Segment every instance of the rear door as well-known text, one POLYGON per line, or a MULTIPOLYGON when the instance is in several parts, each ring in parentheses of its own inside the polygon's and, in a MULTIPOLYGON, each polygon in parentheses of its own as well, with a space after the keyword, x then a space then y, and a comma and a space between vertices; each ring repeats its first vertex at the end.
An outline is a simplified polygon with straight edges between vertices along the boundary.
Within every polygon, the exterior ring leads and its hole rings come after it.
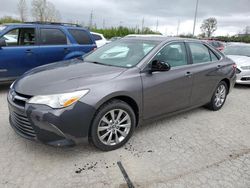
POLYGON ((189 66, 190 66, 186 48, 184 42, 175 42, 165 46, 164 48, 159 51, 152 61, 156 60, 161 61, 167 62, 171 67, 170 71, 164 72, 153 72, 152 74, 147 72, 141 74, 142 81, 143 85, 143 92, 144 114, 144 118, 147 119, 183 109, 189 106, 192 88, 192 77, 190 73, 189 66))
POLYGON ((191 101, 191 105, 198 105, 203 104, 210 101, 214 89, 218 83, 218 81, 220 78, 220 71, 221 65, 219 59, 220 59, 219 55, 214 52, 208 47, 204 44, 199 42, 188 42, 188 48, 190 52, 192 59, 192 63, 193 63, 190 67, 193 77, 193 87, 191 101))
POLYGON ((0 48, 0 81, 9 80, 14 79, 30 69, 34 68, 34 67, 38 66, 37 60, 37 56, 39 47, 37 44, 37 36, 36 27, 29 26, 25 26, 23 27, 19 27, 13 28, 9 30, 0 37, 6 40, 6 46, 0 48))
POLYGON ((39 61, 40 65, 42 65, 59 61, 63 60, 71 51, 69 47, 70 42, 69 41, 65 33, 58 27, 44 27, 40 26, 39 31, 39 42, 40 46, 39 51, 39 61))

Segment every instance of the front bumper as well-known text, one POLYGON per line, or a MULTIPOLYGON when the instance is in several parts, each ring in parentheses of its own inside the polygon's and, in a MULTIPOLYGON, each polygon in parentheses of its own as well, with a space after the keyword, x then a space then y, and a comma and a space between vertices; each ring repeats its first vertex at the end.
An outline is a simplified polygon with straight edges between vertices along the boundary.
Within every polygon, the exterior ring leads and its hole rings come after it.
POLYGON ((70 146, 85 142, 87 142, 92 119, 96 110, 93 107, 83 103, 79 102, 73 105, 63 109, 53 109, 44 105, 36 105, 25 103, 24 105, 13 100, 12 94, 8 94, 8 104, 9 108, 10 116, 9 120, 11 125, 16 132, 23 137, 27 139, 38 141, 49 145, 56 146, 70 146))
POLYGON ((237 74, 237 76, 236 83, 239 84, 243 84, 250 85, 250 70, 240 70, 241 72, 237 74))

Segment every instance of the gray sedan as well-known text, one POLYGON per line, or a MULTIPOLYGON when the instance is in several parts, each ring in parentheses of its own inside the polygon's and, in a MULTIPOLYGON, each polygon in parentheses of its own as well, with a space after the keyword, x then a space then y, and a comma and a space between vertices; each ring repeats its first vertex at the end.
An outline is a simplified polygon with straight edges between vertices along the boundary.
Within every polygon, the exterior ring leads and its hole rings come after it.
POLYGON ((81 58, 52 64, 36 68, 26 73, 11 86, 8 97, 10 116, 10 124, 18 134, 28 139, 42 142, 50 145, 59 146, 74 145, 88 140, 98 148, 107 151, 117 149, 126 143, 132 135, 137 126, 153 120, 201 106, 205 106, 214 111, 221 109, 225 102, 228 94, 235 84, 236 74, 236 68, 235 63, 207 44, 197 40, 160 37, 156 36, 146 37, 134 36, 124 38, 104 46, 81 58))

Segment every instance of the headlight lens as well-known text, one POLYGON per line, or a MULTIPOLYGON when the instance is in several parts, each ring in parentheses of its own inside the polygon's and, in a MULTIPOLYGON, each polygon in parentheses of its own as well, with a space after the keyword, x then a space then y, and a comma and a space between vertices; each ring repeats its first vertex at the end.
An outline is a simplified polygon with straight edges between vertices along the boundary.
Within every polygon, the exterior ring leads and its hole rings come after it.
POLYGON ((51 95, 35 96, 31 98, 28 102, 30 104, 41 104, 46 105, 52 108, 64 108, 69 106, 73 104, 79 100, 81 98, 86 95, 89 91, 90 90, 80 90, 82 91, 78 91, 70 93, 59 94, 51 95))
POLYGON ((241 69, 244 70, 250 70, 250 66, 242 66, 241 69))

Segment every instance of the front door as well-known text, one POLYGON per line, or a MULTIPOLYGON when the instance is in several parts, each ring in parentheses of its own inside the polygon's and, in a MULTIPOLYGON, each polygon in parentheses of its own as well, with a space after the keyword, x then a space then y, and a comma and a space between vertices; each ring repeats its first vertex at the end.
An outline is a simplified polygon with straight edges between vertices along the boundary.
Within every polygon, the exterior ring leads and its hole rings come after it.
POLYGON ((171 67, 170 71, 164 72, 143 73, 141 74, 143 86, 143 99, 144 107, 143 111, 144 119, 147 119, 183 109, 189 106, 192 88, 192 80, 193 80, 191 72, 189 72, 189 66, 187 52, 186 48, 184 43, 180 42, 176 42, 167 45, 154 57, 152 61, 156 60, 161 61, 167 62, 171 67))
POLYGON ((38 65, 37 60, 37 52, 39 48, 40 47, 36 45, 36 35, 35 28, 31 27, 27 27, 23 28, 19 28, 13 29, 4 34, 4 35, 0 38, 5 40, 6 44, 6 46, 0 48, 0 81, 8 80, 13 79, 21 75, 25 72, 32 68, 36 67, 38 65))

